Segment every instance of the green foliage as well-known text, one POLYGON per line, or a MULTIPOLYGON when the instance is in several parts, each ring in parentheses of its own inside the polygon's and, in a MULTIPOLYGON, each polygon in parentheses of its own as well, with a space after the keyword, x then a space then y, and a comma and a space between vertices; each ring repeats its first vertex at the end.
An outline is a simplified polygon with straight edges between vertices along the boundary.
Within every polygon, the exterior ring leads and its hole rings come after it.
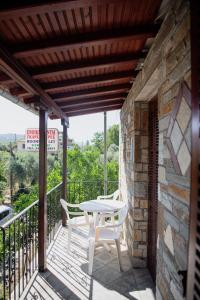
POLYGON ((29 194, 21 193, 17 200, 15 201, 14 206, 16 212, 20 212, 21 211, 38 199, 38 185, 36 185, 30 188, 32 189, 29 190, 29 194))
MULTIPOLYGON (((73 149, 68 149, 67 154, 67 168, 68 172, 67 177, 71 184, 68 192, 71 200, 77 201, 76 193, 78 196, 78 201, 85 200, 103 193, 104 170, 103 157, 103 132, 96 132, 92 140, 92 144, 87 143, 86 147, 80 147, 76 144, 73 149)), ((2 155, 0 158, 0 189, 4 189, 7 183, 6 170, 8 174, 8 167, 10 163, 11 173, 12 171, 13 186, 18 187, 24 187, 23 190, 18 189, 14 196, 14 206, 17 212, 19 212, 38 198, 38 178, 39 172, 38 153, 15 153, 15 144, 8 144, 10 145, 1 146, 0 150, 4 150, 5 160, 2 155), (7 166, 5 163, 7 160, 7 166)), ((109 128, 107 133, 108 143, 108 149, 107 153, 108 161, 107 167, 108 171, 108 181, 118 181, 118 175, 119 127, 118 125, 114 125, 109 128)), ((56 154, 54 155, 48 155, 48 170, 47 187, 48 191, 57 185, 62 181, 62 159, 56 154)), ((117 187, 115 182, 115 186, 111 185, 108 186, 108 193, 112 193, 117 187)))
POLYGON ((8 158, 8 154, 6 152, 2 151, 0 151, 0 199, 2 199, 4 190, 6 189, 7 185, 7 180, 6 176, 8 169, 8 167, 7 162, 6 164, 8 158))
POLYGON ((47 180, 47 187, 48 191, 50 190, 57 185, 62 181, 61 166, 61 164, 57 161, 58 162, 54 163, 54 166, 49 172, 47 180))
POLYGON ((104 137, 103 132, 96 132, 94 135, 93 139, 91 141, 94 146, 101 152, 103 152, 104 146, 104 137))
POLYGON ((112 126, 108 129, 107 136, 107 143, 108 147, 112 144, 114 144, 118 146, 119 146, 119 126, 120 125, 116 124, 112 126))
MULTIPOLYGON (((117 146, 119 146, 119 125, 116 124, 116 125, 111 126, 107 131, 107 148, 108 148, 113 144, 117 146)), ((94 135, 93 139, 91 141, 93 146, 95 146, 102 154, 104 150, 104 136, 103 132, 96 132, 94 135)))

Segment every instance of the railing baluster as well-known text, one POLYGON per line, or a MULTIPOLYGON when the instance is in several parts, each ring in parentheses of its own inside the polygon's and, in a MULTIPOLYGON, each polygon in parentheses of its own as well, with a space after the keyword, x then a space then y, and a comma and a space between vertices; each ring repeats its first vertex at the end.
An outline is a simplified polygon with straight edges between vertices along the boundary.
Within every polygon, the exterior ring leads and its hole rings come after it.
POLYGON ((9 224, 8 232, 9 236, 8 241, 9 239, 9 260, 8 258, 9 267, 8 265, 9 271, 8 281, 9 287, 9 299, 11 299, 11 235, 10 230, 10 226, 9 224))
POLYGON ((3 239, 3 299, 6 299, 6 236, 5 238, 6 234, 5 229, 2 229, 3 239))
POLYGON ((27 212, 26 212, 25 216, 26 224, 25 222, 26 233, 25 238, 26 236, 25 247, 26 245, 25 260, 25 270, 26 284, 27 286, 28 278, 28 259, 29 255, 28 246, 28 223, 27 216, 27 212))
POLYGON ((24 270, 25 272, 24 263, 24 232, 25 234, 24 229, 24 217, 23 215, 22 224, 22 286, 24 291, 24 274, 25 276, 24 272, 25 274, 24 270))
POLYGON ((14 269, 13 267, 14 275, 14 299, 16 299, 16 222, 14 222, 13 226, 14 224, 14 269))
POLYGON ((31 230, 32 222, 32 207, 29 212, 29 256, 30 254, 29 263, 29 278, 31 278, 32 274, 32 267, 31 269, 32 265, 31 266, 32 258, 32 228, 31 230))
POLYGON ((32 275, 34 271, 34 206, 30 209, 32 209, 31 225, 32 242, 32 275))
POLYGON ((49 221, 50 225, 49 223, 50 233, 50 241, 51 243, 52 229, 52 201, 51 194, 49 198, 51 199, 48 199, 49 203, 49 221))
POLYGON ((20 269, 21 267, 21 256, 20 254, 21 250, 21 246, 20 231, 20 217, 18 220, 18 296, 20 299, 20 291, 21 285, 20 287, 21 279, 20 281, 21 277, 21 273, 20 275, 21 271, 20 269))
MULTIPOLYGON (((0 231, 2 235, 2 247, 1 249, 3 258, 2 265, 3 286, 2 287, 3 299, 18 299, 21 297, 22 293, 36 270, 38 265, 38 200, 32 204, 10 220, 1 226, 0 227, 0 231)), ((67 193, 68 194, 67 201, 73 203, 79 201, 79 202, 89 200, 96 197, 102 193, 103 181, 89 181, 84 180, 80 181, 67 181, 68 186, 67 193)), ((47 209, 48 219, 48 234, 47 238, 49 245, 54 238, 58 228, 61 223, 61 207, 60 203, 61 191, 61 184, 60 184, 46 194, 48 203, 47 209)), ((108 184, 108 191, 113 192, 118 186, 118 182, 110 181, 108 184)))

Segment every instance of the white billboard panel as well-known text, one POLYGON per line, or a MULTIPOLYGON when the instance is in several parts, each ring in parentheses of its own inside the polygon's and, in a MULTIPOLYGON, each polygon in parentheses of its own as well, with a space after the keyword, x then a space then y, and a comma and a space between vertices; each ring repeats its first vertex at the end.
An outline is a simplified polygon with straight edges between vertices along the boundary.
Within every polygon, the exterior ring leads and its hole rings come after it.
MULTIPOLYGON (((35 128, 30 128, 26 130, 25 137, 25 149, 28 151, 39 151, 39 129, 35 128)), ((54 128, 50 128, 48 129, 47 138, 47 151, 52 152, 54 152, 58 151, 58 139, 59 133, 58 135, 58 130, 54 128)))

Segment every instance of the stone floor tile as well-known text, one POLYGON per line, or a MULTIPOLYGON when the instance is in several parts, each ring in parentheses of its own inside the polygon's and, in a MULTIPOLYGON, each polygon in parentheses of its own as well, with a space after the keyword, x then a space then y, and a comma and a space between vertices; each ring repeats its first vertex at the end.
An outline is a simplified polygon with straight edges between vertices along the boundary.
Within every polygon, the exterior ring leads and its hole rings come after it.
POLYGON ((125 245, 121 246, 122 254, 122 264, 124 268, 124 272, 120 272, 117 254, 115 246, 111 245, 109 253, 102 245, 96 248, 93 269, 93 276, 88 276, 88 249, 87 230, 80 231, 76 230, 72 235, 72 245, 70 254, 67 251, 67 228, 61 228, 61 229, 48 254, 47 263, 48 271, 42 274, 37 274, 28 288, 27 286, 26 297, 20 299, 31 300, 35 297, 39 299, 52 300, 57 300, 61 299, 70 300, 120 300, 130 299, 135 300, 154 300, 152 291, 154 287, 151 278, 147 269, 133 269, 125 245))
POLYGON ((102 268, 97 270, 97 271, 93 273, 93 278, 101 283, 108 284, 113 281, 122 276, 120 271, 116 270, 117 269, 112 268, 108 265, 106 265, 106 266, 102 268))

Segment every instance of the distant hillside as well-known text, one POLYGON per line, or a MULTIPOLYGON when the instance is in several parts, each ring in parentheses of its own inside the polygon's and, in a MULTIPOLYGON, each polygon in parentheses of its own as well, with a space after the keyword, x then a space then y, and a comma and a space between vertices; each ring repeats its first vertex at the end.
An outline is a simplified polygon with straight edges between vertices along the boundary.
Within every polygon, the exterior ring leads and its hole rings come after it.
POLYGON ((22 134, 17 134, 9 133, 7 134, 0 134, 0 143, 2 143, 13 142, 17 140, 25 138, 24 137, 24 135, 22 134))

